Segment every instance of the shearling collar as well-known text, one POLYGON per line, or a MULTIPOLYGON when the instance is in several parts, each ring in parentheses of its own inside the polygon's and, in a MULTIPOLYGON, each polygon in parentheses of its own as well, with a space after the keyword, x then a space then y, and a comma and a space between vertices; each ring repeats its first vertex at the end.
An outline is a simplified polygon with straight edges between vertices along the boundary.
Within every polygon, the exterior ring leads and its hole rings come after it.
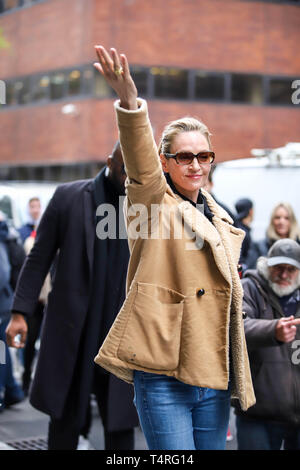
POLYGON ((235 223, 234 222, 232 218, 230 216, 215 200, 210 194, 210 193, 203 189, 201 189, 202 193, 205 197, 207 201, 209 207, 213 214, 223 220, 231 224, 235 223))
MULTIPOLYGON (((213 215, 229 223, 229 224, 233 224, 233 220, 227 212, 219 205, 217 203, 211 195, 205 190, 201 188, 201 192, 202 194, 205 198, 206 199, 209 210, 211 211, 213 215)), ((174 192, 169 184, 167 184, 167 192, 171 195, 177 199, 184 201, 184 200, 179 194, 174 192)), ((193 204, 189 201, 185 201, 188 203, 193 204)))

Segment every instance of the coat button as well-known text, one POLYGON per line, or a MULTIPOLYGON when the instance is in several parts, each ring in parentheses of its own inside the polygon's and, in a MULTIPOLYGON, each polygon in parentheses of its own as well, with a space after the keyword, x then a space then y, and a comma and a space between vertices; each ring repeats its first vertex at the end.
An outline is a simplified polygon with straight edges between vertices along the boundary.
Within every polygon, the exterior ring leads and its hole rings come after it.
POLYGON ((247 313, 243 311, 242 313, 242 317, 244 320, 247 316, 247 313))
POLYGON ((200 297, 204 295, 205 294, 205 290, 203 289, 199 289, 197 292, 197 296, 200 297))

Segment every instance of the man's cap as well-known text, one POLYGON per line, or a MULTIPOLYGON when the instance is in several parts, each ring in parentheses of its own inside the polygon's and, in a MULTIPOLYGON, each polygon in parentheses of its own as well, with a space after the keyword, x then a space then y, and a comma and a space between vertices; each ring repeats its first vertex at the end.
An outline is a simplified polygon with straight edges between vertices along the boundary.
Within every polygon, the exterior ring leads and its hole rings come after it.
POLYGON ((235 204, 235 206, 237 213, 237 219, 240 220, 241 220, 248 216, 250 210, 253 206, 253 202, 249 199, 245 198, 241 198, 243 199, 239 199, 235 204))
POLYGON ((267 265, 270 267, 275 266, 281 264, 288 264, 294 266, 300 270, 300 245, 295 241, 291 239, 285 238, 287 239, 281 239, 275 242, 269 250, 267 257, 267 265))

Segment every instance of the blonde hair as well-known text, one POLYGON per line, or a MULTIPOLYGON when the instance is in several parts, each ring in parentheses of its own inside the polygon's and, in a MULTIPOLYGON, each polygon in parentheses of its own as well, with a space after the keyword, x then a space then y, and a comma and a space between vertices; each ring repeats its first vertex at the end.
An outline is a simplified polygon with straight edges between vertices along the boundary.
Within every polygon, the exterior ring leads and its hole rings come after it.
POLYGON ((269 239, 276 240, 281 239, 275 230, 273 221, 275 216, 278 209, 282 207, 287 211, 289 217, 290 223, 290 228, 288 238, 295 240, 300 237, 300 228, 297 221, 295 214, 292 207, 289 203, 285 202, 279 202, 273 209, 271 214, 270 221, 269 225, 267 229, 267 235, 269 239))
POLYGON ((164 128, 159 146, 158 148, 159 154, 170 153, 171 146, 174 139, 179 133, 186 132, 197 131, 206 137, 210 150, 212 147, 210 138, 211 134, 208 129, 206 125, 202 122, 195 118, 189 117, 184 117, 177 120, 171 122, 164 128))

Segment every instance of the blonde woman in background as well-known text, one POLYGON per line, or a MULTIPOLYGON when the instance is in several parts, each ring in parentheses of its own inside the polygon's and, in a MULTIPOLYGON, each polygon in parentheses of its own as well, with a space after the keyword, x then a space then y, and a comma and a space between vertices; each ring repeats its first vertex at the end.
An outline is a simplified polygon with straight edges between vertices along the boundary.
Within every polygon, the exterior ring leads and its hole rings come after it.
POLYGON ((253 242, 253 257, 251 255, 252 263, 248 265, 248 268, 255 268, 257 259, 261 256, 267 256, 268 251, 275 241, 285 238, 289 238, 294 240, 300 244, 300 229, 292 206, 286 202, 280 202, 272 210, 269 224, 267 229, 265 238, 257 242, 253 242))

